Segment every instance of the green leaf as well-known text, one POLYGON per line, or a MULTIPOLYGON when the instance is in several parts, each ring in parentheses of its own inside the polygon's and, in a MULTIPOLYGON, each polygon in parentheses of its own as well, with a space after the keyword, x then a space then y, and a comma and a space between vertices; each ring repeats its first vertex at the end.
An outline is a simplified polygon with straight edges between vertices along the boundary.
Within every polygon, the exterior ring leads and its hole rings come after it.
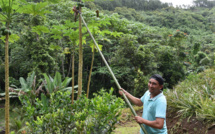
POLYGON ((19 80, 20 80, 21 87, 25 89, 24 90, 28 87, 27 86, 25 79, 22 77, 21 76, 19 80))
MULTIPOLYGON (((90 46, 92 48, 92 52, 93 52, 94 44, 95 43, 91 43, 90 46)), ((102 50, 103 45, 98 45, 98 46, 100 50, 101 52, 102 50)), ((98 52, 97 46, 96 48, 95 46, 95 50, 98 52)))
POLYGON ((61 87, 61 82, 62 82, 61 78, 61 74, 58 72, 57 71, 54 78, 54 82, 55 86, 60 87, 61 87))
POLYGON ((104 36, 106 34, 111 35, 113 33, 111 31, 107 30, 103 30, 103 32, 102 30, 100 34, 104 36))
POLYGON ((66 20, 65 23, 65 27, 68 28, 77 28, 79 24, 78 22, 71 22, 70 20, 66 20))
POLYGON ((106 41, 111 44, 112 42, 110 39, 106 38, 102 38, 99 40, 106 41))
MULTIPOLYGON (((67 87, 61 90, 62 91, 70 91, 71 94, 73 89, 72 88, 72 87, 67 87)), ((78 88, 78 85, 75 85, 74 88, 78 88)), ((77 93, 77 91, 74 92, 77 93)))
POLYGON ((48 9, 47 11, 48 7, 47 9, 48 2, 41 2, 39 3, 27 3, 29 4, 24 6, 23 5, 22 10, 19 10, 23 13, 30 14, 34 16, 40 15, 38 16, 43 16, 47 13, 51 13, 48 9))
POLYGON ((26 83, 30 89, 31 88, 32 88, 34 80, 35 74, 35 72, 33 72, 30 77, 27 77, 26 83))
MULTIPOLYGON (((16 97, 18 97, 18 93, 14 92, 9 92, 9 95, 14 95, 12 96, 16 95, 16 97)), ((5 96, 5 93, 0 93, 0 96, 5 96)))
POLYGON ((43 105, 43 109, 46 110, 48 109, 48 102, 49 102, 47 97, 43 94, 41 94, 41 101, 43 105))
POLYGON ((54 25, 53 27, 52 25, 51 34, 53 34, 51 37, 55 39, 62 39, 63 37, 62 38, 63 32, 63 31, 66 27, 63 25, 54 25))
POLYGON ((61 50, 62 49, 59 45, 55 45, 51 44, 49 48, 49 49, 54 50, 61 50))
POLYGON ((19 3, 19 0, 0 0, 0 7, 2 11, 0 13, 0 21, 4 24, 6 24, 7 21, 9 24, 11 23, 13 18, 13 14, 17 12, 18 8, 19 10, 22 5, 22 4, 19 3))
POLYGON ((68 78, 67 76, 63 82, 62 83, 63 88, 64 87, 68 86, 68 85, 72 79, 73 78, 68 78))
POLYGON ((43 74, 44 78, 45 76, 46 85, 45 83, 46 91, 47 89, 50 94, 54 91, 53 90, 52 84, 48 76, 46 75, 48 74, 43 74))
POLYGON ((13 43, 21 38, 16 34, 11 34, 9 37, 9 42, 13 43))
MULTIPOLYGON (((10 35, 9 36, 9 41, 10 43, 14 43, 16 41, 20 39, 20 37, 16 34, 12 34, 10 35)), ((0 39, 5 43, 6 36, 1 36, 0 39)))
POLYGON ((32 32, 36 32, 39 36, 40 35, 43 33, 49 33, 49 29, 47 27, 39 25, 39 26, 32 27, 32 32))
POLYGON ((117 31, 111 33, 111 35, 115 37, 119 37, 124 33, 120 32, 115 32, 117 31))

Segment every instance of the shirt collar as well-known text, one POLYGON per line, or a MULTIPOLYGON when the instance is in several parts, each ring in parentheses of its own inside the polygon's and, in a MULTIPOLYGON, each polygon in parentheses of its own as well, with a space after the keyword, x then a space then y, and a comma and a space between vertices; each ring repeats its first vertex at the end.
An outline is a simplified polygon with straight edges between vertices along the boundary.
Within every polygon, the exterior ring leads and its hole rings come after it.
POLYGON ((151 93, 147 94, 149 95, 149 100, 154 101, 160 97, 163 96, 163 92, 161 90, 161 93, 160 93, 156 96, 152 98, 150 98, 151 93))

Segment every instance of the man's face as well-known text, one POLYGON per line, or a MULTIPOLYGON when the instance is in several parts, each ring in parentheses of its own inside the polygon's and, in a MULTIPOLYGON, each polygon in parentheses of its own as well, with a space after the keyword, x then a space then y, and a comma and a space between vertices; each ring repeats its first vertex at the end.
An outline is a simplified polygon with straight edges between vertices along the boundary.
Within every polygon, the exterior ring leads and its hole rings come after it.
POLYGON ((160 91, 163 87, 163 85, 160 85, 158 81, 152 78, 151 78, 148 83, 149 92, 152 94, 156 94, 160 93, 160 91))

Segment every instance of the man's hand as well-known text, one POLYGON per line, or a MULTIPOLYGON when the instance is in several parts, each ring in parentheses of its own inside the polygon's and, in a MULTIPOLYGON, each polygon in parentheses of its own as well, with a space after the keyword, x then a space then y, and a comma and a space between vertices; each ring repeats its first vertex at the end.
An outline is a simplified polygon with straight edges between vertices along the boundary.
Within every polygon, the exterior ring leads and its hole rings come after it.
POLYGON ((143 124, 143 120, 145 120, 143 118, 139 116, 135 116, 135 119, 137 123, 143 124))
POLYGON ((119 93, 121 95, 123 95, 123 92, 126 96, 127 91, 126 91, 122 88, 120 88, 119 93))

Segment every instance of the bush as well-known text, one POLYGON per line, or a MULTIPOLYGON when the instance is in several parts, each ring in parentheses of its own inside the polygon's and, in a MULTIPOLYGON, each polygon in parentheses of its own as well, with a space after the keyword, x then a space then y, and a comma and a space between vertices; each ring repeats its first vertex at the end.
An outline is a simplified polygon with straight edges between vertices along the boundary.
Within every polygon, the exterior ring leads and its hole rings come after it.
POLYGON ((194 115, 199 119, 202 120, 215 121, 215 102, 214 104, 215 98, 215 93, 214 89, 215 85, 214 86, 215 80, 214 74, 214 69, 209 69, 197 74, 190 74, 185 81, 184 81, 175 87, 174 91, 168 91, 166 95, 167 96, 168 106, 177 110, 178 110, 178 113, 185 116, 190 117, 194 115))
POLYGON ((108 93, 103 90, 100 91, 99 94, 94 94, 94 98, 90 99, 86 98, 85 95, 82 95, 79 100, 75 101, 74 104, 71 104, 70 91, 65 92, 61 92, 61 91, 51 94, 50 99, 47 99, 45 95, 40 99, 36 99, 36 106, 31 105, 28 102, 28 97, 21 99, 23 107, 26 111, 26 117, 28 117, 28 122, 26 123, 29 128, 28 133, 36 133, 38 134, 43 133, 47 134, 52 133, 95 133, 93 134, 100 133, 110 133, 115 129, 114 126, 119 119, 120 114, 120 110, 124 104, 124 101, 120 98, 118 98, 112 94, 114 89, 111 89, 109 93, 108 93))

